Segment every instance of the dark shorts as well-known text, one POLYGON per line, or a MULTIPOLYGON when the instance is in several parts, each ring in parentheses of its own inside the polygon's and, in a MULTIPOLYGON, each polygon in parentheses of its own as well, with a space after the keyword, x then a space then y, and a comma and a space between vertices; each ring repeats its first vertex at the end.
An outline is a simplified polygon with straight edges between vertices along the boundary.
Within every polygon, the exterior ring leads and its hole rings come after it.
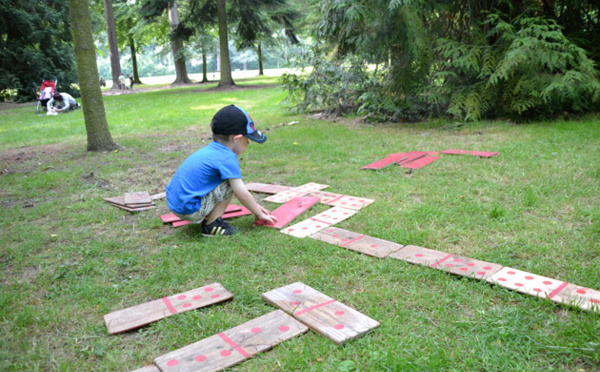
POLYGON ((216 188, 203 197, 200 210, 191 214, 184 214, 174 213, 175 215, 183 220, 190 221, 194 223, 201 223, 205 218, 215 207, 218 204, 229 199, 234 194, 228 179, 219 184, 216 188))

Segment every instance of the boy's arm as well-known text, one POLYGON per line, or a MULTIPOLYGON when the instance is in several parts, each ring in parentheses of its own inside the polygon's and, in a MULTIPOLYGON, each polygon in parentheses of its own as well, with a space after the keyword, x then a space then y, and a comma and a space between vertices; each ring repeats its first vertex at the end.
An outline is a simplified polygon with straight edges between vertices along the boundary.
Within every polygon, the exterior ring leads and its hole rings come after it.
POLYGON ((255 200, 251 193, 249 192, 241 178, 233 178, 228 180, 232 188, 234 194, 239 201, 254 214, 257 220, 264 220, 273 223, 277 221, 276 217, 270 214, 270 211, 258 204, 255 200))

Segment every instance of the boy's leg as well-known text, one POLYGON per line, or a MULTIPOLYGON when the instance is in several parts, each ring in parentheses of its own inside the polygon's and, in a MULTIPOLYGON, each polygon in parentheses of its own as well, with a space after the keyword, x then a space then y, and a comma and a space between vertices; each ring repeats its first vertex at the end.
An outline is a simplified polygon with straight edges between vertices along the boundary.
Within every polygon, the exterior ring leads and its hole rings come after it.
POLYGON ((232 200, 233 194, 231 194, 227 199, 215 205, 215 206, 211 212, 206 216, 206 223, 209 224, 211 223, 224 214, 226 209, 232 200))
POLYGON ((233 196, 233 190, 230 185, 228 180, 224 180, 214 189, 202 198, 202 201, 200 210, 192 214, 186 215, 175 213, 174 214, 183 219, 195 223, 202 223, 206 217, 207 223, 211 223, 215 220, 223 215, 233 196))

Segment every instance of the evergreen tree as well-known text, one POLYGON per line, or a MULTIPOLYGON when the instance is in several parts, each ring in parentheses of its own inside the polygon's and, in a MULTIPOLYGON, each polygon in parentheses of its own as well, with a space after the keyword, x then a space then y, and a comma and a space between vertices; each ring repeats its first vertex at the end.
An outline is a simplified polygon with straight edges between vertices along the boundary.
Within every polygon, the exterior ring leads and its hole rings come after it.
POLYGON ((0 98, 5 99, 10 97, 20 101, 25 101, 35 99, 32 89, 40 87, 42 80, 56 78, 58 82, 58 90, 78 95, 77 90, 71 85, 77 81, 68 13, 68 9, 63 1, 55 0, 47 0, 43 2, 28 0, 0 0, 0 68, 0 98))

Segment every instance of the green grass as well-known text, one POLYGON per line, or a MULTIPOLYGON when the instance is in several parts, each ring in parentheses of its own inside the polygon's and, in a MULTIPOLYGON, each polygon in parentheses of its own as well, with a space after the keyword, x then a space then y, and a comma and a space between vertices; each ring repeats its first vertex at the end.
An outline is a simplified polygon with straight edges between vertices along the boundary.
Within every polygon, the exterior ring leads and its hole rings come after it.
MULTIPOLYGON (((220 92, 209 89, 215 84, 108 97, 104 98, 111 133, 123 150, 109 153, 87 153, 82 111, 56 116, 37 116, 32 106, 0 111, 0 202, 2 289, 0 293, 0 371, 127 371, 146 365, 159 356, 274 310, 261 299, 261 293, 299 280, 381 322, 380 328, 341 347, 311 331, 234 368, 241 371, 349 371, 353 370, 480 371, 600 371, 600 316, 475 281, 391 259, 375 259, 314 240, 293 238, 270 229, 252 227, 250 215, 233 221, 242 233, 228 239, 206 239, 195 226, 173 229, 161 224, 158 216, 169 212, 163 199, 155 210, 132 214, 110 206, 101 199, 131 191, 162 192, 179 163, 209 140, 209 119, 222 105, 235 103, 245 107, 269 138, 265 145, 250 144, 241 163, 245 181, 297 185, 312 182, 328 184, 331 192, 374 198, 376 202, 337 227, 400 243, 417 245, 468 256, 590 287, 600 290, 600 150, 600 126, 598 118, 516 125, 506 122, 480 122, 463 126, 438 121, 409 125, 368 125, 353 119, 322 120, 290 113, 278 105, 286 94, 274 87, 220 92), (106 313, 218 281, 234 294, 233 301, 173 316, 132 332, 115 336, 108 334, 102 318, 106 313), (363 171, 358 168, 390 153, 417 150, 439 151, 452 148, 502 152, 497 158, 483 159, 467 156, 447 156, 413 173, 392 167, 377 171, 363 171), (294 126, 279 125, 299 120, 294 126)), ((242 84, 274 83, 269 79, 237 83, 242 84)), ((312 213, 327 209, 319 204, 312 213)), ((261 202, 272 210, 277 205, 261 202)))

